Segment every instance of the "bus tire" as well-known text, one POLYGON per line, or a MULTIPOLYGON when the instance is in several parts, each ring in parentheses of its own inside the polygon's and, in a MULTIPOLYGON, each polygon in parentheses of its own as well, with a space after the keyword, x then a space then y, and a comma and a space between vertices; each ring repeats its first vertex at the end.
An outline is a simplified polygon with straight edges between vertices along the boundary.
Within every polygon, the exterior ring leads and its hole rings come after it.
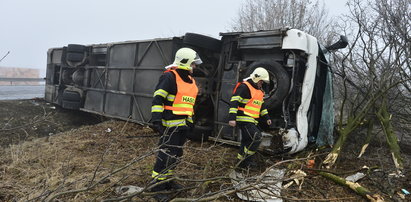
POLYGON ((282 65, 277 62, 269 60, 265 60, 261 61, 256 61, 250 64, 246 72, 246 76, 248 76, 258 67, 262 67, 266 69, 269 73, 270 77, 269 92, 269 97, 265 99, 265 103, 268 109, 272 109, 282 105, 283 100, 288 94, 290 86, 291 80, 290 82, 290 77, 287 72, 282 65))
POLYGON ((198 34, 192 33, 186 33, 183 39, 183 43, 189 45, 191 45, 202 48, 217 52, 220 52, 221 48, 221 41, 217 39, 210 37, 198 34))

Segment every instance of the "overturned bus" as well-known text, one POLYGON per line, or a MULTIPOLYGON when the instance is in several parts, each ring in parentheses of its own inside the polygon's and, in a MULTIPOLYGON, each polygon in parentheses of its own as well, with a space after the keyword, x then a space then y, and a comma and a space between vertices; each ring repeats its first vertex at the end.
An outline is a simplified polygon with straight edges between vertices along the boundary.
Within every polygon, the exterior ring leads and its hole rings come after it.
POLYGON ((270 83, 263 87, 265 92, 264 99, 274 124, 269 127, 262 124, 263 134, 261 149, 271 152, 295 153, 305 148, 309 142, 322 144, 332 144, 333 122, 332 87, 332 78, 326 56, 329 51, 345 47, 348 43, 343 35, 338 42, 328 47, 321 46, 314 37, 299 30, 286 28, 275 30, 252 32, 240 32, 220 33, 221 40, 194 33, 187 33, 183 36, 178 37, 88 45, 71 44, 60 48, 52 48, 48 50, 45 96, 45 100, 67 109, 79 110, 148 125, 151 117, 151 104, 154 90, 160 76, 166 66, 172 63, 176 51, 182 47, 189 47, 198 52, 204 62, 194 70, 193 75, 199 88, 199 93, 195 104, 194 128, 189 136, 196 139, 210 139, 231 144, 239 144, 241 137, 241 131, 228 125, 229 103, 233 89, 238 82, 245 78, 257 67, 264 67, 270 73, 270 83))

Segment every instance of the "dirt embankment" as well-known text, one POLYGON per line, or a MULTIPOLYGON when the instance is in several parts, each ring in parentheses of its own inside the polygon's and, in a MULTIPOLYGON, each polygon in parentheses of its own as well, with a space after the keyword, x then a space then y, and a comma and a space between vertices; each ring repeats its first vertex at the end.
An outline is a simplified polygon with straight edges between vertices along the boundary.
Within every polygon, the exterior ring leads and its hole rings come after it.
MULTIPOLYGON (((1 136, 0 179, 0 201, 39 201, 55 197, 61 201, 87 201, 112 199, 122 197, 119 187, 129 185, 145 187, 149 184, 151 171, 155 158, 153 151, 156 151, 158 138, 151 129, 137 124, 114 120, 103 121, 97 116, 85 113, 59 109, 40 100, 25 100, 23 101, 0 101, 0 132, 1 136)), ((375 138, 361 160, 356 158, 364 138, 359 135, 351 138, 334 168, 330 171, 339 176, 344 177, 354 174, 360 170, 367 175, 358 182, 374 193, 382 195, 386 201, 406 201, 411 199, 409 195, 402 199, 400 195, 402 189, 411 190, 411 180, 409 156, 409 150, 404 152, 405 168, 401 176, 397 176, 388 150, 383 138, 375 138), (370 170, 361 170, 362 166, 375 167, 370 170)), ((177 176, 184 180, 180 181, 187 189, 173 196, 181 198, 192 198, 209 197, 213 194, 223 193, 233 188, 233 184, 227 177, 236 161, 237 148, 217 144, 213 142, 200 143, 189 141, 185 146, 183 160, 175 171, 177 176)), ((305 160, 282 163, 277 167, 292 170, 302 169, 307 175, 301 185, 295 183, 280 192, 285 201, 303 200, 316 201, 368 201, 348 188, 339 185, 319 175, 316 169, 322 169, 320 163, 330 148, 320 150, 310 150, 291 156, 270 156, 257 154, 259 166, 251 174, 259 174, 271 165, 287 160, 316 155, 314 170, 309 170, 305 160)), ((221 195, 216 201, 240 201, 234 193, 221 195)), ((132 201, 153 201, 148 193, 132 197, 132 201)), ((294 181, 287 179, 282 185, 294 181)), ((286 179, 293 173, 287 172, 286 179)))
POLYGON ((31 100, 10 100, 0 101, 0 146, 3 147, 13 144, 17 144, 23 141, 28 141, 36 138, 49 136, 85 125, 93 125, 102 121, 102 119, 98 116, 80 111, 66 110, 48 103, 41 99, 35 99, 31 100))

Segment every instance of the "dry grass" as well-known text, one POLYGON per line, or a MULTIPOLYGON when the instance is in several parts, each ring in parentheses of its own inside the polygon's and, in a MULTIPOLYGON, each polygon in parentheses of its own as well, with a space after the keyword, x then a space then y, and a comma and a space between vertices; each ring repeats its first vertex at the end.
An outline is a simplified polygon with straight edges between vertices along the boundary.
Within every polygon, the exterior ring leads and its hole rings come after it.
MULTIPOLYGON (((5 148, 0 149, 0 201, 39 201, 50 198, 54 195, 66 191, 82 189, 100 181, 103 177, 117 169, 122 167, 136 158, 141 157, 157 148, 158 137, 152 137, 153 133, 151 129, 135 124, 122 121, 108 121, 90 126, 85 126, 48 137, 38 138, 5 148)), ((177 196, 183 198, 195 198, 211 192, 217 191, 232 187, 231 181, 225 178, 231 170, 236 161, 235 158, 238 148, 218 145, 212 142, 200 143, 188 141, 185 145, 183 160, 176 170, 176 176, 185 180, 181 184, 194 188, 183 192, 177 196), (205 181, 204 179, 219 178, 205 181)), ((150 175, 156 155, 151 155, 98 183, 94 188, 85 191, 58 196, 59 201, 100 201, 106 199, 121 197, 115 191, 116 187, 127 185, 146 187, 151 179, 150 175)), ((290 200, 303 199, 332 199, 337 201, 352 200, 358 201, 363 199, 349 190, 319 176, 313 172, 309 172, 301 191, 296 185, 282 191, 282 196, 290 200), (325 190, 335 190, 329 193, 325 190)), ((356 155, 347 155, 341 160, 339 168, 345 170, 357 169, 364 165, 375 165, 375 158, 365 161, 354 160, 356 155)), ((386 179, 382 177, 376 178, 362 182, 369 188, 380 193, 382 188, 376 187, 386 179)), ((260 171, 282 159, 260 155, 260 171)), ((410 177, 408 173, 406 177, 399 180, 398 186, 409 188, 404 186, 410 177)), ((132 198, 133 201, 150 201, 152 197, 144 196, 132 198)), ((223 201, 228 200, 239 200, 232 194, 217 200, 223 201)), ((304 162, 294 162, 293 165, 299 168, 304 168, 304 162)), ((303 152, 298 155, 304 157, 303 152)), ((282 166, 290 166, 288 163, 282 166)))
MULTIPOLYGON (((123 166, 135 158, 143 155, 157 147, 158 137, 127 138, 129 136, 154 135, 151 129, 134 124, 121 121, 110 121, 91 126, 86 126, 48 137, 41 138, 15 145, 3 150, 0 160, 0 179, 3 183, 0 187, 0 199, 23 201, 32 200, 36 201, 57 193, 69 190, 81 189, 90 185, 91 181, 95 182, 114 170, 123 166)), ((181 177, 193 179, 203 179, 223 175, 234 164, 236 149, 228 147, 222 147, 208 143, 204 144, 187 142, 184 157, 176 172, 181 177)), ((155 157, 151 155, 104 181, 91 190, 75 194, 68 194, 63 196, 62 201, 82 201, 94 199, 99 200, 106 198, 118 197, 114 191, 115 187, 122 185, 134 185, 143 187, 148 184, 155 157)))
MULTIPOLYGON (((2 193, 8 193, 7 199, 31 200, 44 194, 51 190, 55 190, 55 192, 72 189, 77 189, 85 187, 93 177, 95 170, 98 169, 96 173, 95 181, 113 170, 125 164, 136 156, 141 155, 152 147, 156 147, 155 138, 125 138, 129 135, 141 135, 151 133, 151 129, 144 128, 133 124, 129 124, 124 128, 125 122, 117 121, 111 121, 92 126, 88 126, 73 130, 68 131, 54 136, 37 139, 18 145, 14 145, 4 151, 2 157, 1 162, 6 162, 1 164, 1 179, 7 187, 7 191, 1 186, 2 193), (110 128, 111 132, 105 131, 110 128)), ((133 177, 138 176, 148 175, 154 157, 150 157, 117 176, 110 178, 110 182, 115 182, 126 176, 132 181, 133 177)), ((84 199, 91 197, 93 192, 98 193, 112 185, 112 183, 106 183, 89 194, 83 195, 84 199)), ((77 200, 81 200, 82 196, 78 196, 77 200)), ((134 181, 134 183, 146 183, 142 182, 134 181)))

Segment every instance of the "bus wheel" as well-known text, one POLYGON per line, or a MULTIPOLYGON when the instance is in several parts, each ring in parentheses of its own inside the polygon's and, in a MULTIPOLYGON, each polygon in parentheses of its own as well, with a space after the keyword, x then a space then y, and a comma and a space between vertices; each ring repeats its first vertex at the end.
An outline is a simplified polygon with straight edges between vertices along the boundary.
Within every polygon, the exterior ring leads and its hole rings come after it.
POLYGON ((269 73, 270 77, 270 83, 264 87, 265 94, 265 102, 268 109, 272 109, 282 105, 283 100, 287 95, 289 91, 291 80, 290 82, 290 77, 287 72, 282 65, 274 61, 266 60, 264 61, 256 61, 250 64, 247 69, 246 74, 247 76, 251 74, 257 67, 262 67, 266 69, 269 73))

